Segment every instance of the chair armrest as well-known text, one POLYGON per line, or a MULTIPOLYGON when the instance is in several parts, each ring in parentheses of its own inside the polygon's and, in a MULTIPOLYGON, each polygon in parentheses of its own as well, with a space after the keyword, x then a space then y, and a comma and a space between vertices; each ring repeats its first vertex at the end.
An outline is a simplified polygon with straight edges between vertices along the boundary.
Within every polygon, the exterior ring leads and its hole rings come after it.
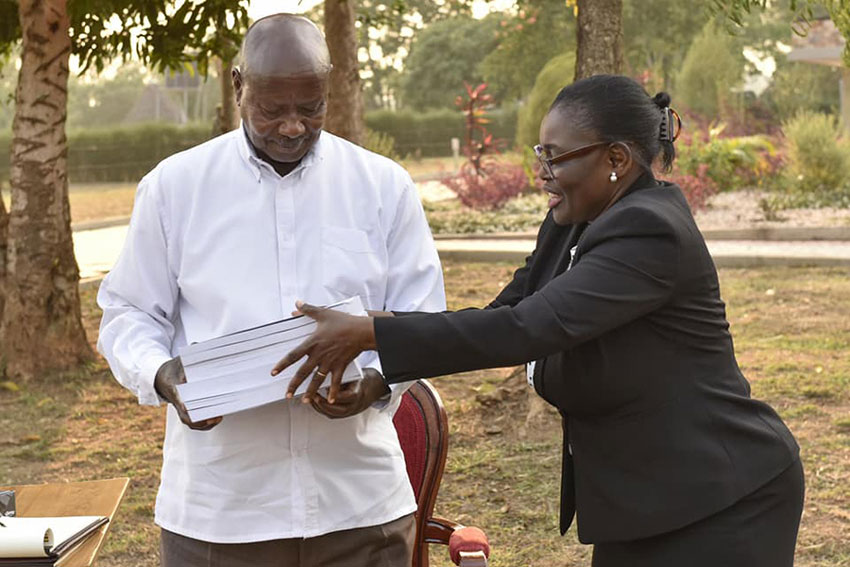
POLYGON ((461 567, 487 567, 487 561, 490 550, 488 539, 483 531, 475 527, 467 527, 452 521, 435 517, 428 520, 425 527, 425 542, 448 545, 450 556, 453 562, 461 567))
POLYGON ((469 565, 469 567, 482 565, 486 567, 486 561, 489 556, 490 550, 489 542, 485 533, 477 527, 463 527, 454 531, 449 540, 449 551, 451 559, 455 564, 464 566, 469 565), (466 558, 470 561, 467 563, 463 562, 466 558))
POLYGON ((433 517, 426 521, 424 538, 427 543, 435 543, 448 545, 450 538, 454 531, 463 527, 463 526, 455 522, 441 518, 433 517))
POLYGON ((487 567, 488 564, 487 557, 483 551, 468 552, 462 551, 459 554, 459 567, 487 567))

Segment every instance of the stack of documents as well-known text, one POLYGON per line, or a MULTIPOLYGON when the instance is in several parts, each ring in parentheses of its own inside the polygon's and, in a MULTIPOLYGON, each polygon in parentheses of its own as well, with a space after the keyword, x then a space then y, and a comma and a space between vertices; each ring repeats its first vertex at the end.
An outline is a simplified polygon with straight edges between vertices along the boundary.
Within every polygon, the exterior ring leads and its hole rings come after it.
MULTIPOLYGON (((298 316, 189 345, 179 350, 187 382, 177 386, 178 393, 188 412, 190 419, 194 422, 238 412, 284 399, 289 383, 304 359, 284 370, 276 376, 271 376, 270 372, 277 362, 315 331, 317 323, 307 316, 298 316)), ((360 297, 353 297, 327 307, 354 315, 366 315, 360 297)), ((343 382, 361 379, 360 366, 355 361, 345 369, 343 382)), ((310 378, 299 386, 295 394, 304 394, 309 384, 310 378)), ((322 386, 330 385, 330 374, 322 386)))

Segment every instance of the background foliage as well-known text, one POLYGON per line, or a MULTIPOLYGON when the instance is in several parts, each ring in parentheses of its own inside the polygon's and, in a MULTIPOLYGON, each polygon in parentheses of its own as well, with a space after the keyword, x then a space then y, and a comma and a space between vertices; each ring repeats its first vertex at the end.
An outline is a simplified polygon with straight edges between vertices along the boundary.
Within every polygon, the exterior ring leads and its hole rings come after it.
MULTIPOLYGON (((165 157, 203 142, 212 137, 209 124, 201 124, 181 126, 170 124, 156 123, 142 125, 70 131, 68 135, 68 174, 70 182, 100 182, 113 181, 136 182, 165 157)), ((8 180, 11 133, 0 133, 0 181, 8 180)))
POLYGON ((787 206, 850 206, 850 146, 833 116, 802 110, 793 118, 782 124, 788 143, 788 167, 785 173, 787 184, 783 195, 779 197, 781 203, 787 206))
POLYGON ((464 83, 479 84, 484 80, 477 68, 481 60, 495 48, 498 42, 497 33, 499 18, 496 14, 477 20, 469 17, 462 17, 437 22, 422 30, 414 39, 409 56, 405 60, 405 71, 401 81, 401 105, 416 109, 451 108, 456 97, 464 88, 464 83))
POLYGON ((520 147, 529 147, 538 143, 540 123, 560 90, 566 85, 570 83, 575 71, 575 53, 567 52, 553 58, 547 62, 536 78, 532 89, 525 103, 521 108, 518 115, 516 142, 520 147))
MULTIPOLYGON (((165 157, 207 140, 213 135, 209 123, 180 125, 164 123, 145 124, 69 130, 68 136, 69 152, 68 160, 69 180, 78 182, 137 181, 165 157)), ((444 109, 426 112, 378 110, 366 114, 366 124, 371 132, 367 137, 367 147, 386 155, 425 157, 451 155, 450 139, 454 137, 463 138, 464 120, 460 111, 444 109)), ((500 138, 514 139, 516 123, 516 107, 507 107, 488 113, 488 129, 500 138)), ((0 132, 0 182, 8 180, 11 131, 0 132)))
POLYGON ((567 51, 575 51, 575 20, 572 9, 567 8, 563 0, 525 0, 513 17, 504 17, 499 21, 498 46, 482 61, 480 69, 495 99, 505 101, 523 98, 530 90, 538 73, 552 57, 567 51))
POLYGON ((790 119, 800 110, 807 110, 835 115, 840 107, 840 91, 841 69, 837 67, 788 61, 785 56, 778 56, 777 61, 777 68, 768 87, 763 96, 778 120, 783 121, 790 119))
MULTIPOLYGON (((382 110, 374 111, 366 114, 366 124, 369 129, 389 135, 395 142, 395 151, 402 156, 448 156, 452 154, 450 143, 451 137, 464 138, 464 117, 458 110, 441 109, 424 112, 405 110, 396 111, 382 110)), ((490 123, 486 126, 496 137, 514 140, 518 108, 514 106, 506 106, 487 113, 490 123)))
MULTIPOLYGON (((162 72, 195 62, 200 72, 205 75, 212 57, 223 56, 232 59, 236 54, 243 32, 248 27, 247 0, 206 0, 202 2, 184 2, 177 7, 167 0, 69 0, 68 5, 71 29, 72 52, 79 57, 82 69, 94 68, 100 72, 111 60, 127 61, 134 57, 162 72)), ((0 55, 8 54, 20 37, 16 0, 0 0, 0 55)))
POLYGON ((672 101, 680 100, 688 107, 697 112, 710 116, 729 116, 732 111, 732 90, 740 85, 744 68, 744 60, 740 52, 736 53, 734 40, 714 22, 710 21, 706 24, 690 46, 677 79, 677 96, 672 101))
POLYGON ((656 91, 673 88, 676 71, 681 67, 690 43, 682 40, 697 36, 709 17, 707 9, 710 0, 692 0, 685 2, 678 0, 623 0, 623 16, 625 53, 631 74, 648 69, 652 75, 652 82, 649 86, 651 90, 656 91))

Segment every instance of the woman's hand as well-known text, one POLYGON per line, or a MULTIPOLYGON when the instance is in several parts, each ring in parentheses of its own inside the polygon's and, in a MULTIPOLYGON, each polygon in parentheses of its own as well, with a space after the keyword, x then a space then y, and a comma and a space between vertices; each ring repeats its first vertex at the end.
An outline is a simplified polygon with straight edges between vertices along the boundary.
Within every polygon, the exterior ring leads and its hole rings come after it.
POLYGON ((316 320, 318 326, 314 333, 277 363, 271 372, 273 377, 305 356, 309 357, 297 370, 288 387, 286 397, 291 399, 298 387, 313 373, 302 403, 310 403, 316 398, 318 390, 327 375, 332 376, 327 402, 332 404, 336 401, 345 368, 363 351, 376 349, 372 317, 359 317, 302 303, 297 303, 299 312, 316 320))

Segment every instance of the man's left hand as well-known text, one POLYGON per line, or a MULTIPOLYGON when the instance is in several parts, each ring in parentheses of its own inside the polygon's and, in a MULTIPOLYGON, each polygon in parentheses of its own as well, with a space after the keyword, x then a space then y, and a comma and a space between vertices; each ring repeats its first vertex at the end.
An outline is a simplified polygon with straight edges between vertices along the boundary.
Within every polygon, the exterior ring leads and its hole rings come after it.
POLYGON ((333 404, 318 393, 311 398, 311 405, 318 412, 332 419, 338 419, 353 416, 365 410, 382 397, 390 393, 390 389, 385 384, 379 372, 371 368, 365 368, 363 372, 363 378, 357 381, 347 382, 342 384, 333 404))

